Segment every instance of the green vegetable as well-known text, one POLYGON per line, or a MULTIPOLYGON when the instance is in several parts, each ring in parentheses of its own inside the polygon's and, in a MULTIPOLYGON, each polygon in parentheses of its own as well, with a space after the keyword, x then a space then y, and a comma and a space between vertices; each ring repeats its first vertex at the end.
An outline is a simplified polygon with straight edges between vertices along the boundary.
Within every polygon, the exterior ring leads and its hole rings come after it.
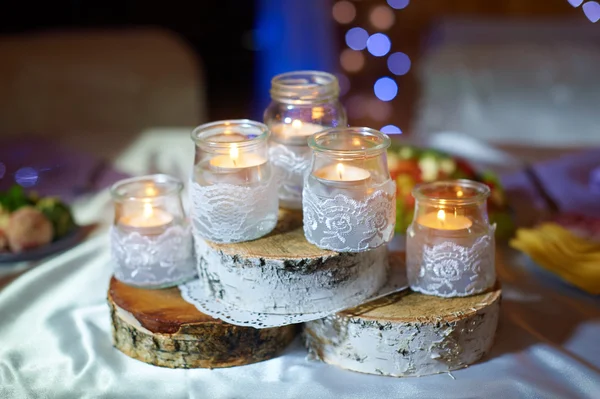
POLYGON ((39 200, 35 206, 39 210, 49 219, 52 224, 54 229, 55 239, 62 237, 71 231, 75 226, 74 220, 68 207, 57 198, 47 197, 39 200))
POLYGON ((10 189, 3 193, 0 193, 0 206, 3 211, 11 213, 20 208, 24 206, 30 205, 34 205, 34 199, 26 195, 22 187, 17 185, 13 185, 10 189))

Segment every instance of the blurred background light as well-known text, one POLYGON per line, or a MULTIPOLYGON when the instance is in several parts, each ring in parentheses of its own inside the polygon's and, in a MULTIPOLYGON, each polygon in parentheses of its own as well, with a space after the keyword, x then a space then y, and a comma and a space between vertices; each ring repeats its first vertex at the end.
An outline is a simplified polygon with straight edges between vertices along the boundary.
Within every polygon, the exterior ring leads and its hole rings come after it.
POLYGON ((357 27, 349 29, 345 37, 347 46, 354 50, 362 50, 367 47, 367 43, 369 36, 366 30, 362 28, 357 27))
POLYGON ((393 100, 396 96, 398 92, 398 87, 395 81, 388 77, 382 77, 375 82, 374 87, 374 92, 377 98, 383 101, 389 101, 393 100))
POLYGON ((6 171, 6 167, 4 163, 0 162, 0 179, 4 177, 6 171))
POLYGON ((388 68, 393 74, 398 75, 404 75, 410 71, 411 65, 411 61, 409 57, 404 53, 400 52, 392 53, 388 58, 387 63, 388 68))
POLYGON ((387 0, 387 2, 390 6, 391 7, 395 9, 403 9, 408 6, 410 1, 408 0, 387 0))
POLYGON ((363 67, 365 62, 365 57, 361 52, 349 49, 344 49, 340 56, 340 63, 343 68, 349 72, 356 72, 360 71, 363 67))
POLYGON ((340 88, 340 96, 345 96, 343 95, 347 94, 350 89, 351 84, 349 79, 346 75, 339 73, 335 75, 337 77, 340 88))
POLYGON ((34 168, 30 167, 23 167, 18 169, 15 175, 15 181, 23 187, 30 187, 35 186, 38 180, 38 172, 34 168))
POLYGON ((354 95, 350 97, 346 103, 346 107, 349 115, 351 119, 360 119, 366 116, 366 111, 365 102, 367 101, 365 97, 361 95, 354 95))
POLYGON ((384 5, 381 5, 376 7, 371 11, 369 19, 372 25, 376 28, 382 30, 386 30, 390 28, 394 24, 395 20, 395 16, 392 10, 388 7, 384 5))
POLYGON ((382 102, 375 98, 371 98, 366 105, 368 115, 375 121, 384 121, 391 117, 393 109, 391 104, 387 102, 382 102))
POLYGON ((402 132, 400 128, 394 125, 386 125, 381 128, 380 131, 387 134, 402 134, 402 132))
POLYGON ((347 24, 353 21, 356 15, 356 10, 354 5, 351 2, 343 0, 345 1, 340 1, 334 4, 332 11, 333 17, 335 21, 341 24, 347 24))
POLYGON ((368 51, 373 55, 380 57, 386 55, 390 50, 391 46, 391 42, 387 35, 381 33, 372 34, 368 39, 366 43, 368 51))

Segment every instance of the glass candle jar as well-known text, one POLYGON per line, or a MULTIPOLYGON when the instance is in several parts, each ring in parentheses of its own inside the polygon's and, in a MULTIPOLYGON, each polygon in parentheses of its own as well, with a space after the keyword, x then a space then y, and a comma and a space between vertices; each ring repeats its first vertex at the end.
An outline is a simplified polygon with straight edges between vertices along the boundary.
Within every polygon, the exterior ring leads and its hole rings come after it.
POLYGON ((181 199, 182 184, 178 179, 165 175, 159 174, 126 179, 115 183, 111 189, 115 210, 115 216, 110 235, 111 239, 111 253, 117 279, 129 285, 147 288, 159 288, 175 286, 196 276, 191 229, 184 215, 181 199))
POLYGON ((306 141, 310 135, 330 127, 347 126, 346 112, 339 101, 339 86, 337 78, 333 75, 325 72, 315 71, 297 71, 281 74, 273 78, 270 92, 272 101, 264 113, 264 121, 269 127, 272 133, 270 148, 271 160, 278 177, 280 206, 292 209, 302 209, 302 190, 305 176, 310 167, 311 152, 306 141))
POLYGON ((342 252, 361 252, 379 247, 390 241, 393 236, 396 210, 395 203, 396 190, 395 183, 391 180, 387 166, 386 151, 390 144, 390 138, 381 132, 367 128, 342 127, 326 130, 310 137, 308 142, 313 151, 311 171, 306 180, 303 193, 304 232, 308 241, 321 248, 342 252))
POLYGON ((490 189, 484 184, 467 180, 456 180, 435 182, 418 186, 412 191, 416 201, 414 219, 407 231, 407 274, 411 289, 426 294, 447 297, 465 296, 480 293, 491 287, 495 283, 494 240, 495 225, 489 225, 486 201, 490 194, 490 189))
POLYGON ((231 120, 209 123, 198 127, 191 134, 196 146, 195 162, 190 190, 193 228, 194 234, 201 238, 220 243, 230 243, 252 240, 263 236, 272 231, 277 222, 278 208, 277 187, 274 183, 268 152, 268 144, 269 130, 265 124, 248 120, 231 120))

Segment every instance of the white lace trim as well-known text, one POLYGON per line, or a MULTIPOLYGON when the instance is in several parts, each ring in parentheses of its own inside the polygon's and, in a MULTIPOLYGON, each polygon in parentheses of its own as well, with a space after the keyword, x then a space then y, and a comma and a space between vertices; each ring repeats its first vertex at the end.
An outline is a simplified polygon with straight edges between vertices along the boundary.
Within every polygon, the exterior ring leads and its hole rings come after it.
POLYGON ((280 200, 285 201, 289 204, 296 204, 299 209, 302 205, 302 192, 304 181, 304 177, 310 168, 311 160, 311 152, 309 146, 297 146, 300 154, 293 151, 285 145, 277 143, 271 143, 269 150, 269 157, 277 176, 278 184, 278 193, 280 200))
POLYGON ((431 246, 424 246, 421 261, 408 251, 407 267, 411 270, 409 271, 411 289, 425 294, 446 297, 466 296, 481 293, 495 284, 494 239, 495 226, 492 226, 490 233, 481 237, 470 247, 465 247, 449 241, 431 246))
POLYGON ((154 287, 169 284, 178 284, 196 276, 195 257, 194 259, 192 237, 189 225, 184 226, 177 225, 167 228, 161 235, 151 236, 142 235, 138 232, 126 232, 114 226, 110 230, 112 262, 115 268, 115 277, 119 280, 133 285, 154 287))
POLYGON ((252 187, 221 183, 207 186, 202 186, 196 182, 190 182, 190 195, 192 216, 194 231, 202 237, 211 241, 221 243, 230 243, 251 240, 266 234, 273 229, 277 222, 278 206, 278 201, 271 182, 252 187))
POLYGON ((361 252, 379 247, 389 242, 393 236, 396 215, 395 198, 395 183, 392 182, 391 194, 379 189, 363 201, 357 201, 343 194, 338 194, 333 198, 322 198, 315 194, 308 186, 304 186, 303 197, 303 220, 305 237, 311 243, 323 249, 333 250, 339 252, 361 252))
POLYGON ((241 326, 259 328, 257 329, 276 327, 306 322, 322 318, 345 309, 354 307, 364 303, 372 301, 393 293, 401 291, 407 288, 405 269, 401 267, 391 267, 387 283, 373 295, 367 299, 349 303, 342 307, 327 311, 311 313, 279 314, 275 314, 245 311, 225 303, 209 294, 201 280, 197 279, 178 286, 183 299, 192 304, 201 312, 231 324, 241 326))

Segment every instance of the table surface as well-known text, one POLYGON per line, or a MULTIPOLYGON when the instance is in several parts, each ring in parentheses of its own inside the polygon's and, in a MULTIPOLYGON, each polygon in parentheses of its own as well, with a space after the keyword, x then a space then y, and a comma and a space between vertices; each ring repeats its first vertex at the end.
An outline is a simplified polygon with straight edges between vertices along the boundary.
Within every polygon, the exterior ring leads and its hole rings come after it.
MULTIPOLYGON (((502 398, 600 398, 600 299, 581 292, 543 271, 525 257, 500 244, 497 262, 498 275, 504 289, 500 321, 494 346, 490 354, 472 367, 445 374, 415 378, 395 378, 355 373, 306 359, 306 352, 298 338, 280 357, 257 364, 228 369, 202 370, 172 370, 151 366, 129 358, 112 347, 106 293, 111 272, 107 230, 112 213, 109 194, 102 192, 90 197, 80 199, 73 205, 78 221, 84 224, 97 223, 99 227, 80 245, 64 253, 33 264, 1 266, 5 287, 0 290, 0 398, 144 398, 148 397, 191 398, 324 398, 333 397, 356 398, 390 397, 435 398, 495 397, 502 398)), ((151 170, 148 159, 160 170, 183 177, 193 159, 186 132, 144 136, 115 162, 121 169, 130 173, 143 173, 151 170), (169 142, 168 150, 160 151, 165 142, 169 142)))

